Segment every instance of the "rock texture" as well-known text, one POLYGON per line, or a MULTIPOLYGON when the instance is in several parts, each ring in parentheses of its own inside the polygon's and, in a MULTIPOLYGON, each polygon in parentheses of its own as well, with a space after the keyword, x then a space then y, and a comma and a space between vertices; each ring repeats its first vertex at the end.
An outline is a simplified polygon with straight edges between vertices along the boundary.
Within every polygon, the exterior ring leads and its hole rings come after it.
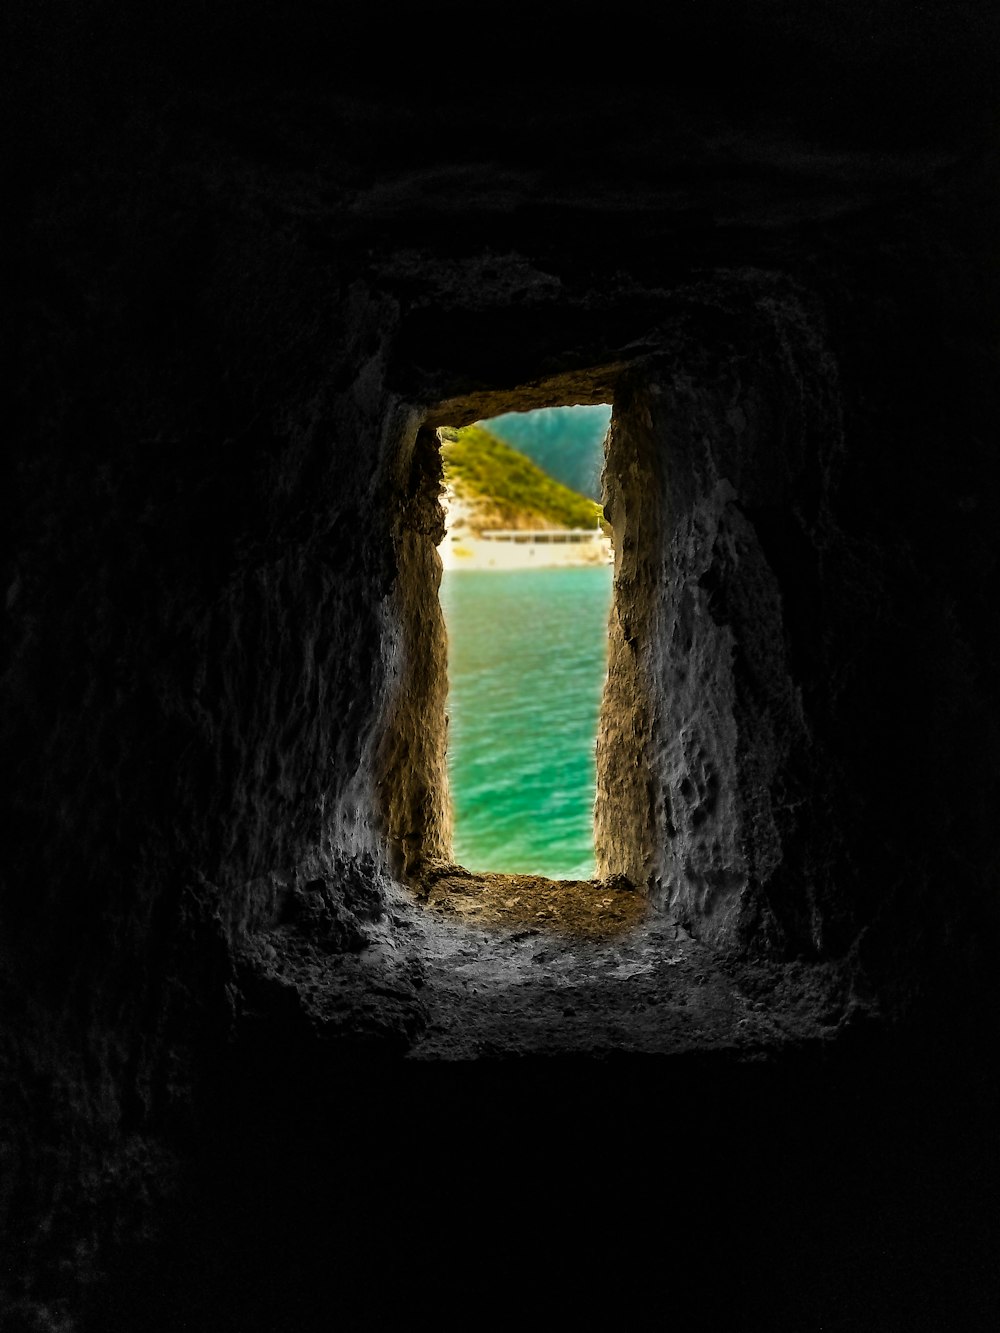
MULTIPOLYGON (((525 1115, 533 1088, 580 1161, 623 1120, 604 1207, 646 1217, 641 1156, 661 1200, 677 1196, 675 1145, 703 1144, 717 1191, 742 1181, 741 1235, 755 1235, 754 1193, 780 1206, 786 1098, 802 1113, 789 1180, 805 1180, 822 1143, 849 1157, 852 1116, 884 1069, 904 1070, 840 1194, 836 1160, 795 1220, 839 1197, 835 1223, 808 1242, 849 1324, 866 1318, 835 1271, 851 1272, 857 1217, 871 1218, 859 1247, 890 1265, 875 1325, 917 1327, 907 1281, 936 1251, 905 1239, 915 1214, 961 1222, 933 1233, 952 1263, 937 1289, 936 1327, 973 1326, 993 1231, 960 1209, 949 1179, 989 1194, 992 1078, 971 1058, 996 1025, 998 759, 997 560, 997 17, 989 7, 866 1, 819 12, 781 1, 644 14, 642 5, 484 8, 490 59, 520 70, 531 94, 478 97, 466 74, 477 61, 468 16, 445 4, 312 15, 254 0, 238 18, 184 2, 155 15, 55 3, 12 6, 5 133, 12 380, 3 488, 5 857, 0 897, 0 1300, 12 1328, 131 1327, 308 1328, 345 1292, 392 1238, 468 1233, 453 1198, 479 1198, 482 1173, 420 1173, 414 1138, 464 1116, 494 1128, 525 1115), (527 991, 525 950, 477 940, 422 957, 431 927, 410 928, 404 879, 448 849, 434 429, 533 405, 615 402, 607 485, 619 548, 598 824, 603 865, 645 887, 668 949, 676 926, 733 967, 773 968, 771 1045, 727 1041, 741 1004, 711 970, 720 1010, 710 1061, 681 1064, 643 989, 633 1042, 626 979, 603 957, 564 1064, 544 992, 573 978, 566 954, 527 991), (455 981, 465 947, 513 1016, 467 1007, 455 981), (885 1151, 931 1066, 940 1101, 895 1156, 885 1151), (740 1170, 727 1170, 738 1106, 751 1106, 740 1170), (935 1173, 920 1165, 950 1123, 952 1158, 935 1173), (421 1189, 433 1200, 427 1232, 411 1220, 421 1189), (889 1039, 849 1015, 880 1014, 889 1039), (173 1217, 175 1250, 151 1244, 173 1217), (940 1032, 971 1062, 941 1056, 940 1032)), ((690 1250, 708 1295, 730 1260, 764 1315, 770 1286, 740 1254, 690 1250)), ((719 1229, 692 1183, 692 1229, 671 1225, 670 1244, 719 1229)), ((805 1280, 784 1309, 793 1328, 815 1316, 805 1280)), ((760 1243, 761 1260, 801 1240, 792 1221, 760 1243)), ((501 1152, 496 1175, 521 1179, 501 1152)))
MULTIPOLYGON (((791 647, 791 632, 812 638, 822 604, 849 603, 856 590, 842 576, 857 547, 835 527, 830 508, 843 441, 838 374, 817 312, 803 310, 801 293, 767 275, 747 271, 725 275, 691 295, 692 310, 671 357, 650 358, 619 387, 605 477, 618 552, 609 677, 599 752, 599 845, 604 873, 625 873, 649 889, 656 902, 674 904, 698 933, 715 941, 822 952, 846 902, 853 871, 838 861, 836 845, 850 843, 854 777, 836 776, 803 697, 804 671, 815 667, 825 647, 808 641, 808 666, 791 647), (780 887, 789 873, 794 887, 784 898, 780 887), (844 811, 828 818, 838 800, 844 811)), ((835 644, 831 620, 824 621, 826 654, 852 654, 851 643, 835 644)), ((850 941, 842 929, 835 948, 850 941)))

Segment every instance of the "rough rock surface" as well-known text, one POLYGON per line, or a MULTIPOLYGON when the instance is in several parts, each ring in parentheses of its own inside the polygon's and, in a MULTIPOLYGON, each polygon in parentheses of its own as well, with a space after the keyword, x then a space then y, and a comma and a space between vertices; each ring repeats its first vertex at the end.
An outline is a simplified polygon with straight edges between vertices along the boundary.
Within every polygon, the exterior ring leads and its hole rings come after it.
MULTIPOLYGON (((3 487, 5 844, 0 903, 0 1302, 12 1328, 309 1328, 385 1289, 385 1265, 480 1232, 514 1266, 484 1204, 484 1179, 573 1203, 523 1222, 533 1255, 585 1215, 592 1229, 561 1254, 583 1293, 594 1226, 617 1227, 616 1274, 672 1255, 722 1328, 721 1272, 766 1321, 776 1254, 791 1256, 785 1326, 894 1327, 991 1327, 996 1084, 981 1057, 996 1029, 998 733, 996 606, 1000 307, 995 7, 850 0, 837 12, 785 3, 606 9, 484 10, 493 61, 519 58, 533 95, 471 97, 468 17, 434 2, 387 22, 387 6, 327 7, 303 28, 290 7, 254 0, 232 25, 228 8, 63 5, 13 4, 4 118, 12 378, 3 487), (621 535, 599 838, 605 868, 649 885, 651 913, 632 941, 548 946, 419 913, 400 880, 447 851, 434 429, 526 406, 615 401, 608 485, 621 535), (553 72, 592 67, 594 33, 604 57, 598 93, 553 72), (484 1133, 514 1149, 467 1166, 484 1133), (154 1248, 172 1215, 176 1248, 154 1248)), ((414 1259, 403 1295, 426 1292, 414 1259)))
POLYGON ((307 886, 300 897, 315 902, 323 921, 319 926, 298 908, 284 922, 256 935, 239 954, 241 1005, 236 1043, 245 1049, 266 1048, 265 1027, 275 1046, 311 1047, 310 1062, 321 1060, 324 1047, 342 1054, 352 1046, 395 1045, 418 1061, 549 1055, 676 1054, 693 1051, 730 1051, 748 1059, 782 1047, 831 1042, 840 1030, 877 1018, 871 995, 859 994, 848 966, 748 963, 718 955, 669 918, 638 913, 636 891, 609 884, 589 886, 597 902, 624 893, 630 912, 605 914, 602 930, 577 885, 578 904, 562 911, 552 905, 555 885, 521 876, 478 877, 453 867, 449 876, 435 879, 423 908, 408 893, 394 895, 361 949, 353 938, 345 948, 339 923, 330 931, 331 914, 321 882, 307 886))
POLYGON ((837 528, 831 510, 843 437, 837 369, 815 311, 804 311, 800 293, 763 274, 744 272, 719 279, 714 290, 703 291, 689 323, 711 320, 695 350, 691 333, 671 355, 632 371, 619 386, 605 475, 617 553, 610 673, 599 756, 598 846, 603 866, 649 886, 655 902, 677 904, 698 934, 721 941, 824 951, 826 933, 840 929, 835 948, 849 939, 842 922, 852 874, 830 842, 851 843, 854 775, 835 775, 811 712, 804 669, 853 657, 857 640, 848 632, 838 644, 833 610, 856 599, 860 588, 844 575, 863 562, 856 542, 837 528), (792 609, 800 617, 795 654, 784 619, 792 609), (829 609, 817 644, 814 607, 829 609), (785 896, 780 886, 790 873, 796 888, 785 896), (841 818, 829 820, 830 807, 843 805, 841 818))

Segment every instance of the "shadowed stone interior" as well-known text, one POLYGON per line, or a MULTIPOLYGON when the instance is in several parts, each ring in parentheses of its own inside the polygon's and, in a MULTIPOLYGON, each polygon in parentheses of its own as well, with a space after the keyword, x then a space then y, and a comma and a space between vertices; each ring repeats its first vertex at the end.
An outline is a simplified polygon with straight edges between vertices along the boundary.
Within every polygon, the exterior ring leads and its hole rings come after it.
POLYGON ((691 1328, 985 1328, 995 1326, 998 705, 996 623, 1000 305, 995 12, 975 4, 701 5, 651 17, 640 6, 450 7, 311 15, 253 0, 239 20, 183 3, 160 15, 15 4, 7 132, 12 380, 4 487, 6 842, 0 897, 0 1307, 11 1329, 295 1329, 522 1311, 526 1264, 566 1317, 669 1308, 691 1328), (612 940, 476 921, 476 884, 453 874, 417 903, 423 870, 448 858, 436 426, 562 402, 614 402, 605 481, 617 552, 610 671, 599 736, 598 894, 641 890, 645 912, 612 940))

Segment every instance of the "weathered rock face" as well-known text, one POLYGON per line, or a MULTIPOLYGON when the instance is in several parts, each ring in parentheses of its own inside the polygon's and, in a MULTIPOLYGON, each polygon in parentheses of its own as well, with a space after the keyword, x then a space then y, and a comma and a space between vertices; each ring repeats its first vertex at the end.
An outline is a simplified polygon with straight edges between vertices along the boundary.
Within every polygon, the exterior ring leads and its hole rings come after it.
MULTIPOLYGON (((828 845, 838 826, 819 812, 829 811, 830 763, 805 712, 800 661, 793 660, 785 617, 789 582, 795 591, 836 540, 829 515, 831 478, 843 444, 836 365, 824 343, 818 313, 803 310, 800 292, 751 272, 722 276, 691 315, 683 344, 631 373, 620 386, 606 469, 609 508, 616 530, 618 562, 605 728, 600 745, 599 841, 603 868, 647 885, 657 901, 679 906, 694 930, 721 942, 822 950, 825 922, 816 893, 845 871, 828 845), (790 869, 794 885, 789 910, 777 901, 776 885, 790 869)), ((796 610, 805 621, 826 591, 816 573, 796 610)))
MULTIPOLYGON (((678 908, 701 937, 745 947, 837 954, 863 936, 874 952, 915 943, 915 919, 931 908, 935 883, 954 882, 970 853, 984 874, 958 913, 991 913, 989 822, 979 785, 953 812, 955 834, 927 839, 926 791, 939 789, 944 772, 960 788, 965 736, 995 737, 995 707, 984 677, 969 672, 970 660, 992 661, 991 633, 972 607, 995 576, 993 558, 981 555, 986 534, 973 517, 958 539, 954 516, 978 514, 982 501, 965 490, 982 452, 977 431, 949 399, 957 382, 965 405, 979 399, 977 358, 957 363, 948 333, 936 353, 949 371, 910 379, 904 365, 927 363, 927 327, 906 324, 911 298, 899 299, 899 270, 880 275, 870 308, 855 287, 847 300, 843 273, 824 274, 809 293, 754 272, 719 274, 670 350, 636 367, 619 381, 605 479, 618 550, 610 671, 599 752, 598 846, 604 871, 625 873, 678 908), (906 536, 919 472, 933 478, 936 500, 906 536), (884 380, 908 384, 903 400, 890 407, 884 380), (940 670, 962 684, 961 703, 941 687, 940 670), (958 575, 940 547, 956 552, 956 539, 967 552, 958 575), (948 440, 945 464, 934 439, 948 440)), ((946 330, 960 322, 935 304, 946 330)), ((979 482, 992 491, 991 463, 979 482)))
MULTIPOLYGON (((392 406, 379 369, 386 313, 366 295, 345 296, 305 354, 296 294, 319 280, 314 272, 271 274, 281 299, 263 325, 250 325, 239 294, 240 238, 232 229, 210 290, 161 290, 154 274, 170 244, 102 291, 86 333, 60 310, 37 363, 30 365, 19 505, 13 514, 4 749, 11 775, 4 939, 4 1010, 19 1020, 5 1031, 13 1184, 42 1248, 91 1250, 108 1226, 102 1201, 119 1177, 163 1183, 169 1161, 143 1138, 153 1122, 182 1134, 233 1022, 233 946, 256 928, 278 919, 293 885, 360 865, 376 893, 388 866, 377 795, 379 749, 401 642, 394 611, 392 406), (64 340, 68 359, 51 389, 35 380, 64 340)), ((267 259, 257 255, 253 300, 268 303, 267 259)), ((159 235, 151 212, 134 221, 159 235)))
MULTIPOLYGON (((619 16, 619 54, 597 98, 471 99, 453 79, 425 79, 415 100, 388 78, 348 88, 330 74, 382 39, 359 17, 331 56, 322 44, 229 45, 212 78, 213 33, 173 11, 158 46, 118 24, 105 37, 32 17, 16 86, 31 128, 10 154, 22 172, 11 317, 20 356, 5 511, 4 755, 9 793, 0 951, 4 1229, 28 1257, 10 1300, 70 1303, 99 1245, 144 1224, 138 1198, 163 1186, 216 1090, 212 1078, 249 999, 246 975, 262 931, 288 921, 332 955, 359 949, 397 879, 447 849, 443 631, 436 601, 436 427, 522 406, 615 401, 606 481, 619 551, 611 669, 602 727, 598 846, 604 867, 648 885, 657 907, 676 906, 692 931, 732 949, 832 958, 853 950, 873 985, 905 1011, 932 973, 953 1002, 955 978, 987 977, 996 958, 997 658, 997 201, 988 25, 900 17, 873 5, 867 43, 835 42, 777 4, 752 43, 689 18, 677 43, 661 23, 653 43, 619 16), (870 115, 887 80, 896 101, 883 120, 870 115)), ((462 33, 433 49, 440 70, 462 54, 462 33)), ((578 12, 570 48, 582 55, 589 30, 578 12)), ((245 33, 269 33, 262 4, 245 33)))
POLYGON ((444 515, 439 502, 442 469, 437 432, 425 427, 404 437, 398 461, 406 476, 403 501, 393 512, 398 562, 393 611, 401 636, 393 694, 383 713, 383 748, 378 757, 379 808, 395 874, 409 880, 426 859, 446 860, 451 850, 451 821, 446 764, 447 645, 445 627, 438 597, 442 566, 436 550, 444 535, 444 515))

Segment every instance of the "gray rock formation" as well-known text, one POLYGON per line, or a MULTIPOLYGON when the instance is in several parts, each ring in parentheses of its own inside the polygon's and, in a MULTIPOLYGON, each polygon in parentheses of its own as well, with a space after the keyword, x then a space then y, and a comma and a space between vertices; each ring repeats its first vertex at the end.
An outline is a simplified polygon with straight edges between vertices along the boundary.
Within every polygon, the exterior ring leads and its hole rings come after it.
MULTIPOLYGON (((15 4, 8 131, 11 380, 4 487, 6 828, 0 906, 0 1227, 8 1243, 0 1297, 15 1328, 311 1328, 336 1300, 365 1317, 364 1261, 414 1254, 413 1235, 469 1235, 454 1199, 479 1199, 483 1175, 422 1176, 410 1135, 524 1127, 535 1113, 570 1137, 574 1217, 592 1207, 583 1123, 617 1126, 663 1200, 683 1196, 669 1245, 735 1217, 744 1247, 723 1255, 764 1317, 766 1258, 802 1246, 793 1274, 823 1269, 840 1327, 920 1327, 907 1277, 943 1253, 935 1328, 991 1326, 982 1280, 994 1230, 972 1207, 989 1195, 987 1076, 976 1063, 996 1027, 998 759, 997 560, 997 17, 983 6, 846 4, 836 18, 784 3, 645 16, 638 7, 482 10, 476 23, 441 4, 392 20, 382 4, 298 21, 258 0, 237 25, 182 3, 157 18, 15 4), (602 874, 626 876, 650 901, 638 952, 529 954, 509 935, 496 945, 419 911, 419 876, 448 858, 444 634, 437 599, 437 426, 566 402, 615 404, 604 483, 617 549, 596 832, 602 874), (966 1111, 925 1199, 894 1188, 948 1122, 951 1088, 966 1111), (485 98, 470 75, 487 57, 532 87, 485 98), (926 1076, 941 1098, 899 1149, 887 1127, 907 1121, 926 1076), (879 1275, 849 1245, 857 1216, 882 1220, 857 1249, 889 1257, 879 1275), (800 1207, 783 1182, 806 1180, 825 1147, 823 1186, 800 1207), (709 1179, 697 1186, 668 1160, 695 1142, 709 1179), (843 1275, 860 1272, 879 1294, 868 1325, 843 1275), (879 1117, 864 1091, 889 1066, 900 1073, 879 1117), (924 1206, 945 1229, 922 1249, 907 1226, 924 1206), (746 1200, 766 1198, 786 1221, 769 1232, 746 1200), (579 964, 589 999, 555 1004, 579 964), (828 1231, 807 1229, 832 1197, 842 1201, 828 1231), (861 1107, 871 1132, 862 1151, 848 1133, 861 1107), (747 1148, 729 1170, 737 1106, 747 1148), (156 1260, 171 1225, 181 1258, 156 1260), (943 1181, 966 1181, 962 1209, 943 1181)), ((512 1134, 490 1159, 509 1183, 522 1151, 535 1181, 561 1159, 512 1134)), ((651 1212, 622 1166, 595 1211, 651 1212)), ((805 1277, 768 1328, 816 1326, 805 1277)), ((722 1300, 706 1248, 690 1243, 694 1289, 722 1300)), ((628 1230, 628 1262, 667 1243, 628 1230)))

